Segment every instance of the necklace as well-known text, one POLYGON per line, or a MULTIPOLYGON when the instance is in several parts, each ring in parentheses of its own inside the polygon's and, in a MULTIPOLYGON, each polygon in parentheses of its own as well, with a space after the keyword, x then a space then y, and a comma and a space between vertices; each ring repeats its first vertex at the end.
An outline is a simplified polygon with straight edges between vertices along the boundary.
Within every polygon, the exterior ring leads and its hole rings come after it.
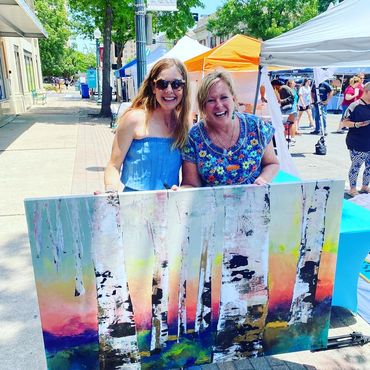
POLYGON ((224 143, 218 135, 214 135, 214 137, 220 146, 220 147, 224 149, 224 153, 227 153, 229 148, 230 148, 233 141, 235 128, 234 121, 232 121, 232 130, 228 145, 225 145, 224 143))
POLYGON ((233 143, 235 127, 234 120, 232 120, 231 126, 232 124, 232 129, 231 134, 228 141, 228 144, 225 144, 223 140, 222 141, 218 134, 212 134, 213 137, 218 144, 223 150, 223 154, 226 155, 231 147, 232 141, 233 143))
MULTIPOLYGON (((203 124, 203 129, 199 128, 200 133, 202 137, 203 141, 210 150, 219 155, 228 156, 229 156, 239 151, 246 141, 247 135, 246 131, 244 133, 243 137, 238 140, 239 146, 233 150, 234 151, 228 150, 222 145, 220 146, 224 149, 221 153, 220 151, 215 149, 215 145, 212 145, 212 142, 210 142, 210 139, 205 137, 204 134, 203 130, 205 130, 204 123, 203 124)), ((241 117, 240 126, 241 128, 241 124, 246 129, 246 122, 245 122, 243 117, 241 117)), ((231 140, 230 143, 232 142, 231 140)))

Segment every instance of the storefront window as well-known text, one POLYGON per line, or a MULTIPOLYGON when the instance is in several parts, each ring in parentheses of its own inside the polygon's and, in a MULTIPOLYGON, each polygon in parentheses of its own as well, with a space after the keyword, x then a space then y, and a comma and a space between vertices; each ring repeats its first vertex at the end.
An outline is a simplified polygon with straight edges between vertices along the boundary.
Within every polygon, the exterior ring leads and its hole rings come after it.
POLYGON ((26 69, 27 83, 28 91, 31 91, 36 89, 35 80, 34 71, 33 67, 32 54, 26 51, 24 51, 24 56, 26 69))
POLYGON ((22 73, 21 68, 19 51, 18 46, 14 45, 14 51, 16 66, 17 77, 18 83, 18 92, 22 94, 24 93, 23 88, 23 84, 22 73))
POLYGON ((2 51, 0 47, 0 100, 2 100, 6 98, 5 91, 5 84, 3 71, 4 65, 2 58, 2 51))

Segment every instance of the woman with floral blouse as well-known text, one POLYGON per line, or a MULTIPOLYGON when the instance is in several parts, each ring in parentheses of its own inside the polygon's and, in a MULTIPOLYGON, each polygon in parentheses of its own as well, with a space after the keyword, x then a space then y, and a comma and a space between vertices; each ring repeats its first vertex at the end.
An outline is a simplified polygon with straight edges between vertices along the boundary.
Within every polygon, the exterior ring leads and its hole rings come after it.
POLYGON ((207 75, 203 80, 197 95, 198 105, 203 119, 191 128, 187 142, 182 152, 183 163, 182 168, 182 186, 213 186, 237 184, 252 184, 263 185, 272 181, 279 168, 278 160, 273 149, 272 140, 274 130, 270 123, 266 123, 254 115, 236 112, 236 101, 233 83, 229 74, 223 71, 214 71, 207 75))

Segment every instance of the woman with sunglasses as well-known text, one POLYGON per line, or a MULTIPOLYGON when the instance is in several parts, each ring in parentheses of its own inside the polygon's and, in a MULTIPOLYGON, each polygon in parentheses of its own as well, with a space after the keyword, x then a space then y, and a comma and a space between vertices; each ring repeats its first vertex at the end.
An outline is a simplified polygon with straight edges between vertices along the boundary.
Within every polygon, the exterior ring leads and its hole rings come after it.
POLYGON ((155 64, 142 84, 137 95, 129 108, 119 120, 113 143, 111 156, 105 171, 104 178, 106 191, 121 191, 121 181, 124 185, 124 191, 157 190, 171 187, 179 184, 179 170, 181 166, 181 155, 180 151, 186 142, 189 124, 189 113, 190 109, 187 72, 183 63, 178 60, 166 57, 155 64))
POLYGON ((236 100, 234 87, 230 76, 225 71, 213 71, 203 79, 197 95, 198 106, 203 118, 200 122, 192 127, 189 133, 188 141, 183 150, 182 186, 187 187, 212 186, 236 184, 253 184, 262 185, 271 182, 280 167, 272 145, 272 138, 274 130, 270 123, 266 123, 254 115, 245 113, 241 114, 236 111, 236 100))

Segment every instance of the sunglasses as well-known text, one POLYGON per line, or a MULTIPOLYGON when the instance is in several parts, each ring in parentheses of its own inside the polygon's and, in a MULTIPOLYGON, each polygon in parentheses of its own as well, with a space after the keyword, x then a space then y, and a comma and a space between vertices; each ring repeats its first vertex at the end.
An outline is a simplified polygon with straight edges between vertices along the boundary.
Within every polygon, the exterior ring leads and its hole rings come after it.
POLYGON ((173 90, 177 90, 181 89, 185 85, 185 81, 178 79, 177 79, 170 81, 162 79, 159 79, 154 82, 156 88, 160 89, 158 90, 163 90, 167 89, 168 85, 170 84, 173 90))

